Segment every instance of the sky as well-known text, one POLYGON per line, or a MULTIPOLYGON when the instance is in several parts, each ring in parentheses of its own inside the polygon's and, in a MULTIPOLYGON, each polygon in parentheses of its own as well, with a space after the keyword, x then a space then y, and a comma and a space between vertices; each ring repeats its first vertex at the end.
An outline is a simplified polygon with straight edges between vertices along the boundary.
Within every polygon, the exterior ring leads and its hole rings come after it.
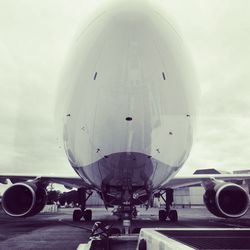
MULTIPOLYGON (((67 55, 77 33, 87 20, 87 16, 105 0, 41 0, 0 0, 0 113, 0 174, 6 173, 10 174, 65 175, 76 175, 68 162, 61 144, 54 118, 57 90, 60 83, 60 75, 67 55)), ((250 169, 250 69, 250 0, 191 0, 187 1, 179 0, 157 0, 162 8, 170 18, 186 44, 192 58, 201 92, 196 129, 192 151, 180 174, 185 175, 192 174, 195 169, 208 168, 214 168, 227 171, 250 169)))

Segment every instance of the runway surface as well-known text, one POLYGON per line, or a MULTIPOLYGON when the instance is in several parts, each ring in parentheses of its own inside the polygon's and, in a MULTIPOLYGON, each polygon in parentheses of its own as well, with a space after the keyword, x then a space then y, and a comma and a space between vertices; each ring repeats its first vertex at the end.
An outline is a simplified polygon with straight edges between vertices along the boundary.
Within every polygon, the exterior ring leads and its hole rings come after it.
MULTIPOLYGON (((93 223, 100 220, 113 225, 113 227, 120 228, 122 227, 122 222, 117 220, 117 218, 111 214, 111 210, 107 211, 103 208, 93 208, 93 222, 72 222, 72 215, 73 209, 60 209, 58 213, 49 213, 39 214, 33 217, 25 218, 13 218, 6 215, 0 210, 0 250, 13 249, 60 249, 67 250, 76 249, 80 243, 84 243, 88 241, 93 223)), ((132 222, 132 229, 137 228, 215 228, 250 228, 250 211, 244 217, 237 219, 223 219, 215 217, 208 212, 205 208, 192 208, 178 209, 179 219, 178 223, 172 223, 168 221, 164 222, 158 222, 158 209, 153 208, 146 211, 144 209, 140 209, 138 218, 132 222)))

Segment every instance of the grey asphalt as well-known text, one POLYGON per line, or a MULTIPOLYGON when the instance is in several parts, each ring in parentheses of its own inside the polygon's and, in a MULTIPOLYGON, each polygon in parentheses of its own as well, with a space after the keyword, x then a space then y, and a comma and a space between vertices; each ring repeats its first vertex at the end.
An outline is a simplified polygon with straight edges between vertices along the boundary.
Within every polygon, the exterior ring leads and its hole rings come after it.
MULTIPOLYGON (((76 249, 80 243, 85 243, 88 241, 93 223, 100 220, 113 225, 113 227, 120 228, 122 227, 122 222, 118 221, 116 217, 112 215, 111 210, 107 211, 103 208, 93 208, 93 222, 72 222, 72 215, 73 209, 62 209, 57 213, 49 213, 39 214, 33 217, 25 218, 13 218, 6 215, 0 210, 0 250, 13 249, 60 249, 67 250, 76 249)), ((176 224, 169 221, 163 222, 158 222, 158 209, 153 208, 146 211, 144 209, 140 209, 138 218, 132 222, 132 230, 136 228, 210 228, 250 228, 250 211, 244 217, 237 219, 224 219, 218 218, 212 215, 204 208, 192 208, 178 209, 179 220, 176 224)))

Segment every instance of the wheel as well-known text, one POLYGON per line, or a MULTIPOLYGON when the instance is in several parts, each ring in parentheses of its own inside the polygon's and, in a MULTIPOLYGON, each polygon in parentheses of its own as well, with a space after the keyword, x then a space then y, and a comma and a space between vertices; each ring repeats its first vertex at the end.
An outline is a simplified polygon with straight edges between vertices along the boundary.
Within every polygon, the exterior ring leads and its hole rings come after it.
POLYGON ((82 217, 82 211, 79 209, 77 209, 73 211, 73 221, 80 221, 80 220, 82 217))
POLYGON ((167 214, 165 210, 159 210, 159 221, 165 221, 167 217, 167 214))
POLYGON ((170 216, 168 216, 171 222, 177 222, 178 220, 178 215, 176 210, 170 210, 169 215, 170 216))
POLYGON ((88 209, 83 212, 83 216, 86 222, 87 221, 91 221, 92 219, 92 210, 88 209))
POLYGON ((141 239, 138 246, 138 250, 147 250, 147 243, 145 239, 141 239))

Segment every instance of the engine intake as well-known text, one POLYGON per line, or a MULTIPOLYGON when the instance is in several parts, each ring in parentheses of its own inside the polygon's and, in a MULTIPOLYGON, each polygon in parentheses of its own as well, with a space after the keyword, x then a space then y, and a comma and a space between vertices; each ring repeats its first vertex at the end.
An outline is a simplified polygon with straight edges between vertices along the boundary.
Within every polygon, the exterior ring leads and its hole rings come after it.
POLYGON ((249 197, 246 191, 240 186, 236 184, 232 183, 220 183, 211 188, 207 189, 203 197, 205 205, 211 213, 219 217, 228 218, 237 218, 243 216, 247 212, 249 205, 249 197))
POLYGON ((25 182, 23 183, 18 183, 14 184, 5 191, 2 198, 2 206, 4 211, 9 215, 15 217, 26 217, 34 215, 40 212, 44 207, 46 203, 47 194, 45 188, 41 187, 34 183, 30 182, 25 182))

